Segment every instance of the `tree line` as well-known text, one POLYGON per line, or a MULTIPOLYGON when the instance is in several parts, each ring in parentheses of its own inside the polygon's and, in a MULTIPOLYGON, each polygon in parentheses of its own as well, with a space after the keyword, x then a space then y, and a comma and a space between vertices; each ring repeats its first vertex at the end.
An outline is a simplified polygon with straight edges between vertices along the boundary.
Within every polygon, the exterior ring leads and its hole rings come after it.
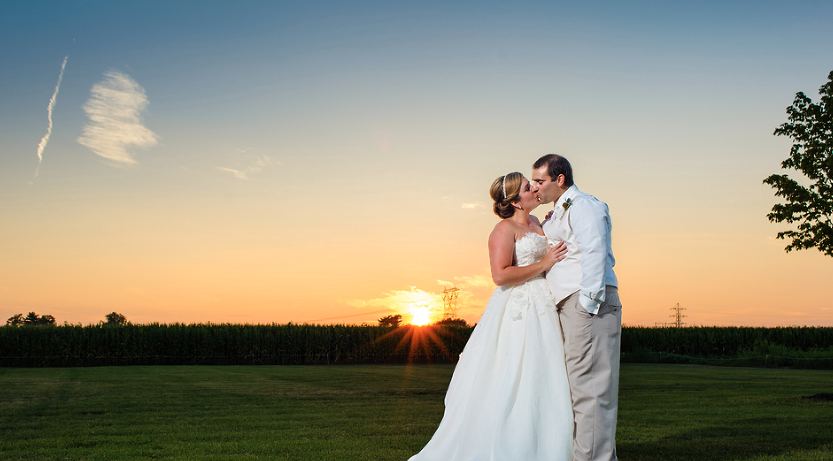
MULTIPOLYGON (((398 327, 402 325, 402 314, 395 314, 382 317, 378 319, 379 326, 388 327, 398 327)), ((433 325, 444 326, 456 326, 465 327, 469 326, 464 319, 456 318, 445 318, 433 323, 433 325)))
MULTIPOLYGON (((16 314, 6 320, 6 326, 10 327, 33 326, 56 326, 56 319, 51 315, 43 315, 41 316, 34 312, 30 312, 25 316, 22 314, 16 314)), ((122 314, 115 312, 106 315, 102 324, 113 326, 118 326, 128 324, 126 317, 122 314)))

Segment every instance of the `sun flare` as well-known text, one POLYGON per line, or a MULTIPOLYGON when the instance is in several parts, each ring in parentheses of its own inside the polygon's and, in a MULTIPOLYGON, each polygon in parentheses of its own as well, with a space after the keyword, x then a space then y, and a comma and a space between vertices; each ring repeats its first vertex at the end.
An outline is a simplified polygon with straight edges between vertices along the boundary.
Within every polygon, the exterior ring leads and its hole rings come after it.
POLYGON ((416 307, 411 311, 412 319, 411 324, 418 326, 422 326, 426 325, 430 323, 430 313, 428 307, 416 307))

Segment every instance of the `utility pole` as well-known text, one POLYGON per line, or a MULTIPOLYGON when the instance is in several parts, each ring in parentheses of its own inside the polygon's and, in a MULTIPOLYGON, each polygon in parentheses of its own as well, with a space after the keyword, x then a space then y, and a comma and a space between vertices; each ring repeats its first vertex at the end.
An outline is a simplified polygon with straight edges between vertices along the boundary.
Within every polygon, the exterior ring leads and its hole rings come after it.
POLYGON ((681 308, 679 303, 670 309, 675 312, 675 313, 670 316, 671 318, 675 319, 675 323, 671 325, 680 328, 685 325, 682 321, 682 318, 687 316, 682 315, 682 310, 686 310, 685 308, 681 308))
POLYGON ((457 318, 456 309, 457 299, 460 290, 455 287, 445 289, 442 293, 442 297, 444 305, 443 321, 444 320, 457 318))

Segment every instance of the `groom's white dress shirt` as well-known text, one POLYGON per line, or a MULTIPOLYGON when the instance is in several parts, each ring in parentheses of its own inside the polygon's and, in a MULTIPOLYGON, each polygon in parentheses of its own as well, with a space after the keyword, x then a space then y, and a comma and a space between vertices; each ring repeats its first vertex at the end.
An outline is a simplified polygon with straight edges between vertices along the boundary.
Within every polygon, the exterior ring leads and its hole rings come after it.
POLYGON ((565 191, 555 204, 552 216, 542 225, 546 235, 552 242, 566 241, 568 251, 565 259, 555 264, 546 275, 557 304, 577 291, 580 291, 579 304, 591 314, 597 314, 601 304, 605 299, 605 286, 619 286, 613 267, 615 263, 611 245, 611 223, 608 206, 591 195, 583 193, 574 185, 565 191))

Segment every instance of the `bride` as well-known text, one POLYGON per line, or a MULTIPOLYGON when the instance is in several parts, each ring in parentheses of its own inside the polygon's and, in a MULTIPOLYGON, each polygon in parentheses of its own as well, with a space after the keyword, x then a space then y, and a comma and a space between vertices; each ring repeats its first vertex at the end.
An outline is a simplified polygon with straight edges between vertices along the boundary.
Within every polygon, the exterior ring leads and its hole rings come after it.
POLYGON ((564 258, 566 251, 563 243, 550 246, 537 218, 528 214, 539 204, 529 182, 521 173, 513 172, 496 179, 490 189, 495 212, 502 220, 496 225, 489 238, 489 252, 492 277, 497 286, 468 342, 454 371, 445 400, 445 413, 437 431, 421 452, 409 461, 568 461, 572 459, 573 418, 560 323, 544 272, 564 258))

